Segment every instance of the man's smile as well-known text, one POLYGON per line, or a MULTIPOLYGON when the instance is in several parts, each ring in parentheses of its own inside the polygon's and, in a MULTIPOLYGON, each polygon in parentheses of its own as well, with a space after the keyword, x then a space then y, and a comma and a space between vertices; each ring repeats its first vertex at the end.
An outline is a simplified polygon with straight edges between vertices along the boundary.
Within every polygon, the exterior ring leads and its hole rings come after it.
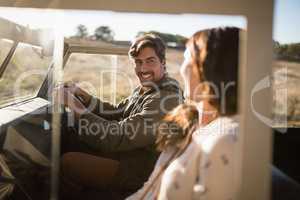
POLYGON ((153 73, 154 72, 139 72, 138 74, 141 80, 143 81, 147 81, 152 80, 154 76, 153 73))

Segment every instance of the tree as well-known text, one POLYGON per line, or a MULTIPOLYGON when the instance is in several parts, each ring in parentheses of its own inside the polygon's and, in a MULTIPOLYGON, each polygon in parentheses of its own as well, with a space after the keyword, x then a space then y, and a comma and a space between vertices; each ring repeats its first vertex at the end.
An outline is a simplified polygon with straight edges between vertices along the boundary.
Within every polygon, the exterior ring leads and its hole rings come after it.
POLYGON ((289 57, 289 59, 295 61, 300 59, 300 45, 299 43, 295 43, 293 44, 289 44, 288 48, 287 49, 287 54, 289 57))
POLYGON ((114 37, 115 33, 111 30, 109 26, 101 26, 97 28, 96 27, 94 34, 94 35, 97 41, 98 40, 102 40, 108 42, 110 42, 114 40, 114 37))
POLYGON ((273 52, 276 59, 280 59, 280 55, 281 57, 280 52, 281 48, 280 50, 281 46, 280 43, 277 41, 273 40, 273 52))
POLYGON ((285 44, 281 44, 275 41, 273 41, 273 47, 276 58, 277 59, 282 60, 293 61, 300 62, 300 43, 285 44))
POLYGON ((86 26, 81 24, 77 26, 77 28, 76 37, 81 38, 82 38, 82 39, 87 37, 88 35, 88 31, 86 26))

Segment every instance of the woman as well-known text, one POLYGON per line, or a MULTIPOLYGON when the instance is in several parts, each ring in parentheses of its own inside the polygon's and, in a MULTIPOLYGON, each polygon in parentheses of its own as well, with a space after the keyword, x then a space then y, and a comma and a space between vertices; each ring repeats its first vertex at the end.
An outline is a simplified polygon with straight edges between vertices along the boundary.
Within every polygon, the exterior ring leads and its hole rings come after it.
POLYGON ((233 198, 237 183, 233 177, 235 152, 238 128, 238 124, 233 119, 237 113, 237 97, 239 34, 239 28, 226 27, 228 28, 218 28, 201 31, 194 34, 187 42, 184 61, 181 68, 181 72, 185 83, 185 94, 186 100, 185 104, 179 106, 166 116, 165 120, 167 124, 160 128, 157 144, 162 153, 156 164, 155 168, 148 181, 143 188, 127 199, 199 199, 200 196, 206 199, 229 199, 233 198), (177 128, 174 132, 174 128, 166 127, 174 124, 177 128))

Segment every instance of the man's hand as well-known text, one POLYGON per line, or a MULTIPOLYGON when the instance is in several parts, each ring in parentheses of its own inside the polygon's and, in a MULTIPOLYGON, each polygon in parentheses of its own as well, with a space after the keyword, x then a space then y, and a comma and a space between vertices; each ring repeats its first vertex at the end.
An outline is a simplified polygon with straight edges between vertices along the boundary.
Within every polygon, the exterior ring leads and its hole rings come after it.
POLYGON ((77 86, 75 83, 71 82, 64 83, 64 88, 67 88, 70 93, 71 93, 81 101, 81 103, 82 103, 87 107, 89 106, 92 96, 84 90, 77 86))
POLYGON ((77 118, 82 114, 86 112, 87 112, 87 110, 85 106, 70 90, 70 88, 66 87, 63 86, 65 85, 61 85, 54 90, 56 98, 58 98, 58 102, 62 105, 67 106, 70 110, 74 112, 74 113, 77 118))

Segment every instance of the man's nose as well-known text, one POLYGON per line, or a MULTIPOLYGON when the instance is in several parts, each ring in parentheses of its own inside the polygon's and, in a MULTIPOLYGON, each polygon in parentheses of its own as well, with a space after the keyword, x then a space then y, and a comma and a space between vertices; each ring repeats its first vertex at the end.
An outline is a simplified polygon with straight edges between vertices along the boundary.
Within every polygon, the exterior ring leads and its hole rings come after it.
POLYGON ((142 62, 140 66, 139 67, 139 71, 146 71, 150 68, 149 67, 146 62, 142 62))
POLYGON ((143 71, 147 70, 148 67, 146 63, 143 63, 141 66, 141 71, 143 71))

